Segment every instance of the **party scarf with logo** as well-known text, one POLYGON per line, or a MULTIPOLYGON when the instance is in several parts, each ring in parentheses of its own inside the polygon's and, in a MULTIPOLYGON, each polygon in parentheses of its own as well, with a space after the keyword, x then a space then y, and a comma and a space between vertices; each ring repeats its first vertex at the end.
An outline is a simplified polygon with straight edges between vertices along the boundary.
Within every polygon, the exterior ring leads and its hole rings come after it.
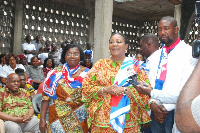
POLYGON ((50 71, 47 75, 47 77, 44 82, 43 89, 43 90, 45 94, 53 99, 57 99, 56 93, 56 89, 58 84, 58 81, 62 78, 66 79, 65 80, 65 84, 66 83, 68 87, 73 88, 81 88, 82 86, 82 81, 86 74, 89 70, 90 69, 86 68, 85 69, 78 77, 74 78, 72 78, 72 75, 76 73, 80 68, 80 64, 78 64, 75 68, 71 69, 70 70, 67 64, 68 63, 65 63, 63 67, 62 72, 59 72, 55 70, 50 71))
MULTIPOLYGON (((111 106, 110 119, 110 123, 113 129, 119 133, 123 133, 125 127, 126 119, 126 113, 130 112, 130 99, 125 94, 119 96, 111 95, 111 100, 110 104, 111 106)), ((132 75, 136 74, 139 70, 139 62, 136 60, 134 60, 131 58, 126 57, 123 62, 115 78, 115 82, 114 80, 115 85, 124 87, 130 85, 127 81, 129 76, 132 75)))
POLYGON ((178 38, 176 42, 169 47, 164 46, 162 49, 159 63, 158 67, 157 76, 155 82, 155 89, 162 90, 164 82, 165 82, 167 71, 167 61, 169 52, 171 52, 177 45, 180 41, 180 38, 178 38))

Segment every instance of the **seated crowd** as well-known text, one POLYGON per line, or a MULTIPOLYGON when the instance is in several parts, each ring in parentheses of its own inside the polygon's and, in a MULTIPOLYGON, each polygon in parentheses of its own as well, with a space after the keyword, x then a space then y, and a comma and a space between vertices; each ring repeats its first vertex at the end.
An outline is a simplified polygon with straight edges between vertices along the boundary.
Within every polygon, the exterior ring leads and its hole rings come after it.
MULTIPOLYGON (((66 47, 68 43, 62 43, 59 51, 56 46, 53 42, 51 46, 49 41, 46 41, 44 46, 40 45, 38 41, 39 37, 38 35, 35 41, 31 42, 30 39, 30 35, 26 35, 26 43, 22 44, 22 47, 24 54, 16 55, 12 53, 6 54, 0 54, 0 94, 1 92, 0 101, 0 120, 2 119, 4 122, 4 126, 6 133, 16 132, 17 128, 19 130, 17 132, 40 132, 39 127, 39 117, 34 117, 32 116, 41 116, 35 113, 34 112, 33 107, 31 101, 35 94, 43 93, 43 83, 49 72, 56 67, 61 67, 63 62, 61 58, 62 51, 66 47), (33 50, 29 47, 30 43, 33 50), (3 101, 7 100, 7 102, 3 101)), ((80 63, 87 66, 88 68, 92 68, 91 49, 91 53, 83 52, 85 55, 90 54, 87 59, 87 63, 81 61, 80 63)))

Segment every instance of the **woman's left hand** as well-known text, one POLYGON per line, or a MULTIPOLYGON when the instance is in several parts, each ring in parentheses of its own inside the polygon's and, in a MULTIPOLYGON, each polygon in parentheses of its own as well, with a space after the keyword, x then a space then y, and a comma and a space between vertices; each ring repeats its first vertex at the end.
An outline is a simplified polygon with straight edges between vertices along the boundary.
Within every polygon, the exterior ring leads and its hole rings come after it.
POLYGON ((124 87, 117 86, 113 86, 112 92, 113 90, 114 95, 118 96, 123 94, 124 92, 124 87))

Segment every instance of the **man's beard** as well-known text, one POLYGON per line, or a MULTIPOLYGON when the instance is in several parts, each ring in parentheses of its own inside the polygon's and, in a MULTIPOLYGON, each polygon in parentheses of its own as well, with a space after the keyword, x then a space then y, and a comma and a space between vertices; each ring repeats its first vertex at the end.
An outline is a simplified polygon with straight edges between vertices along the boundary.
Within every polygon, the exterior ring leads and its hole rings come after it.
POLYGON ((161 43, 167 45, 165 44, 169 44, 173 43, 173 40, 168 37, 168 39, 166 41, 161 39, 160 38, 161 43))

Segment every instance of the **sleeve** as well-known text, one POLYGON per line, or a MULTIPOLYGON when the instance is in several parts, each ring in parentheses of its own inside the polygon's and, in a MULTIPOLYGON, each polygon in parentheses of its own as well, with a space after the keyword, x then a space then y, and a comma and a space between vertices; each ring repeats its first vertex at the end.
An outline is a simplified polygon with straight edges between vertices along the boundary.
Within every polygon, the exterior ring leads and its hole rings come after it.
POLYGON ((32 108, 33 108, 33 107, 29 94, 28 96, 28 91, 22 88, 20 88, 22 93, 22 97, 26 100, 26 104, 28 105, 29 109, 32 108))
POLYGON ((179 76, 180 79, 175 80, 170 82, 173 86, 162 90, 154 89, 151 92, 151 98, 155 99, 159 99, 163 104, 176 104, 177 100, 178 100, 178 96, 179 96, 182 89, 185 84, 193 71, 196 65, 198 60, 193 58, 190 56, 186 57, 185 55, 184 59, 184 63, 182 63, 183 66, 184 67, 179 69, 183 69, 181 74, 179 76), (176 83, 176 87, 175 89, 174 85, 176 83), (176 82, 174 81, 178 81, 176 82), (172 82, 174 83, 171 83, 172 82))
POLYGON ((30 76, 29 69, 30 66, 27 66, 25 67, 27 75, 30 76))
POLYGON ((0 72, 0 77, 7 78, 6 66, 5 66, 0 70, 1 74, 0 72))
POLYGON ((17 64, 19 65, 18 68, 20 68, 24 70, 25 73, 26 71, 25 67, 21 64, 17 64))
POLYGON ((97 99, 96 93, 102 88, 106 86, 101 80, 102 79, 101 74, 102 76, 100 69, 101 69, 100 65, 101 67, 101 63, 99 60, 88 72, 83 80, 82 87, 82 96, 83 94, 82 100, 87 103, 87 102, 91 102, 92 97, 93 98, 97 99))
MULTIPOLYGON (((135 101, 140 104, 140 107, 145 110, 148 110, 148 103, 150 99, 150 98, 149 96, 138 92, 133 86, 129 86, 131 92, 133 96, 135 101)), ((150 82, 146 73, 144 70, 145 69, 141 69, 137 74, 137 79, 140 81, 142 81, 150 85, 150 82)))
POLYGON ((27 102, 29 109, 32 108, 33 108, 33 106, 29 96, 27 92, 26 94, 27 100, 27 102))
POLYGON ((199 114, 200 108, 200 95, 196 97, 192 102, 191 108, 192 114, 194 118, 194 119, 199 126, 200 126, 200 112, 199 114))
POLYGON ((33 85, 26 84, 28 88, 30 93, 35 91, 35 89, 31 86, 33 85))
MULTIPOLYGON (((147 95, 139 93, 134 87, 130 86, 129 87, 131 92, 133 96, 133 98, 129 96, 130 100, 131 98, 132 105, 131 107, 133 108, 137 105, 134 105, 134 102, 136 102, 139 107, 139 112, 138 110, 141 120, 142 124, 149 122, 150 120, 149 114, 146 112, 150 110, 150 107, 149 103, 150 97, 147 95)), ((150 84, 150 82, 146 73, 144 70, 145 69, 141 69, 137 74, 137 79, 141 81, 143 81, 148 84, 150 84)))
POLYGON ((94 115, 97 110, 97 112, 101 109, 99 108, 103 108, 109 106, 109 105, 102 103, 108 102, 109 104, 110 98, 111 96, 109 94, 105 95, 97 95, 97 92, 103 88, 104 87, 108 86, 108 82, 106 86, 106 83, 102 81, 102 74, 101 69, 103 69, 101 65, 103 63, 100 61, 98 61, 88 72, 83 80, 82 85, 82 101, 85 102, 85 107, 87 108, 88 114, 88 118, 89 120, 93 120, 95 116, 94 115))
POLYGON ((42 54, 39 54, 38 57, 40 60, 42 56, 42 54))
POLYGON ((27 45, 26 44, 22 44, 22 47, 23 51, 27 50, 27 45))

